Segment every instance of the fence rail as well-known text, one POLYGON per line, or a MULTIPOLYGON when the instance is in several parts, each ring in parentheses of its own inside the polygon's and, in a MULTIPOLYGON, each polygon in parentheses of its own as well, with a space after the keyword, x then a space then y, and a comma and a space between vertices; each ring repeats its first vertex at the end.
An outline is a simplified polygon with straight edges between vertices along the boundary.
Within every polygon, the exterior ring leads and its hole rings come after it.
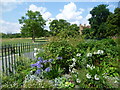
POLYGON ((41 45, 45 43, 38 43, 34 44, 28 43, 20 43, 18 44, 14 44, 2 45, 0 49, 1 56, 2 60, 2 72, 6 74, 7 75, 9 75, 11 73, 15 73, 15 70, 17 66, 16 56, 19 56, 17 57, 22 56, 20 55, 26 52, 30 52, 33 51, 33 48, 40 48, 41 45))

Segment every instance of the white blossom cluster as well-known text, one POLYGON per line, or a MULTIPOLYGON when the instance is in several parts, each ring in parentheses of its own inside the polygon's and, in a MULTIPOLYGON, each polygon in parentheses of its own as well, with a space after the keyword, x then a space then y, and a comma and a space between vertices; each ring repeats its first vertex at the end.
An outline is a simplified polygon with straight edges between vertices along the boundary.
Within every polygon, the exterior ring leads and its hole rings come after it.
POLYGON ((87 66, 86 67, 91 69, 92 71, 95 67, 95 66, 87 64, 87 66))
POLYGON ((69 65, 69 70, 71 73, 71 69, 75 66, 76 62, 76 59, 74 58, 71 60, 73 61, 72 65, 69 65))
POLYGON ((39 50, 40 52, 40 49, 36 48, 34 48, 34 56, 35 58, 38 53, 39 50))
POLYGON ((25 78, 24 83, 28 82, 32 80, 37 80, 39 82, 43 82, 41 81, 43 80, 38 77, 34 75, 27 75, 25 78))
POLYGON ((105 52, 103 50, 99 50, 96 52, 93 53, 95 54, 103 54, 105 52))
MULTIPOLYGON (((99 80, 99 77, 96 73, 95 76, 93 78, 96 80, 99 80)), ((92 77, 91 75, 87 73, 86 76, 88 79, 92 78, 92 77)))

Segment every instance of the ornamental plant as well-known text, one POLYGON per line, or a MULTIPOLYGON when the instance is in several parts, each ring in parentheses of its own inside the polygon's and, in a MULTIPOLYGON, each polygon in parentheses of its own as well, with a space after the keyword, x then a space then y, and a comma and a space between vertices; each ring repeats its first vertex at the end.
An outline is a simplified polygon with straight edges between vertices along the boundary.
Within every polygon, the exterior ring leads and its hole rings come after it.
POLYGON ((44 78, 44 73, 49 72, 50 72, 51 68, 52 67, 47 67, 51 65, 50 64, 53 60, 54 59, 44 60, 40 57, 38 58, 39 62, 38 60, 35 64, 30 64, 32 65, 30 66, 35 69, 31 70, 35 72, 33 74, 39 75, 41 78, 44 78), (36 68, 34 68, 34 67, 35 67, 36 68))
POLYGON ((45 50, 45 52, 44 52, 46 56, 46 58, 54 58, 53 64, 54 63, 55 64, 59 64, 60 66, 60 68, 64 68, 64 72, 67 73, 69 72, 69 66, 71 63, 71 61, 69 61, 73 56, 75 51, 75 47, 74 49, 69 43, 68 45, 68 42, 63 40, 63 41, 50 42, 49 44, 46 44, 48 45, 44 48, 45 50), (57 59, 57 57, 63 57, 61 59, 57 59))

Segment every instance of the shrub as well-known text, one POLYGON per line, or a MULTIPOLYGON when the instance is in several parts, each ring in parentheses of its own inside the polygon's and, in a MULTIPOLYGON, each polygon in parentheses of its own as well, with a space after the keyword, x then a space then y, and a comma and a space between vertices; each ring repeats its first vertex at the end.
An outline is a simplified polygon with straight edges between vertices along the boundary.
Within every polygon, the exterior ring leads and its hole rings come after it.
POLYGON ((60 67, 65 69, 65 72, 68 72, 70 63, 69 60, 70 59, 71 59, 74 54, 75 50, 70 44, 69 45, 67 41, 59 41, 55 42, 51 42, 46 46, 45 50, 45 54, 46 58, 53 58, 54 60, 54 62, 52 63, 60 65, 60 67), (57 59, 57 57, 63 57, 61 59, 57 59))

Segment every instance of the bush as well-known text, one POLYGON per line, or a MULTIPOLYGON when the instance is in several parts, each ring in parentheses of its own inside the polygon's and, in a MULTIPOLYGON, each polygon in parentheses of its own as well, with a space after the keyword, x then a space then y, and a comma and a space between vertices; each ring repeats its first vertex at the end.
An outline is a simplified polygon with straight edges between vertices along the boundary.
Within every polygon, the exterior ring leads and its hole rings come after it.
POLYGON ((17 64, 16 73, 15 74, 11 74, 8 76, 7 76, 4 74, 2 74, 2 88, 21 88, 22 87, 25 76, 30 73, 31 70, 30 65, 33 61, 27 58, 23 57, 19 57, 16 61, 18 62, 16 62, 17 64))
POLYGON ((55 42, 51 42, 46 46, 45 51, 45 55, 47 59, 49 58, 53 58, 54 60, 53 64, 54 63, 56 66, 57 64, 60 65, 61 69, 62 68, 66 70, 64 71, 68 73, 69 67, 70 64, 69 59, 71 59, 74 54, 75 50, 76 49, 72 48, 74 47, 69 44, 68 43, 67 41, 59 41, 55 42), (63 57, 61 59, 57 59, 57 57, 63 57))

